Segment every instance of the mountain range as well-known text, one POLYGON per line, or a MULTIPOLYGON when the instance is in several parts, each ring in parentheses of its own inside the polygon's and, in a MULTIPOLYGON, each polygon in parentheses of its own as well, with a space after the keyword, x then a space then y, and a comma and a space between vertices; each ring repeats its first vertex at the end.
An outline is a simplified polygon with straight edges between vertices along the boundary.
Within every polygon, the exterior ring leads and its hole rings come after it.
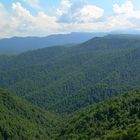
POLYGON ((126 140, 140 140, 140 60, 140 35, 116 34, 111 34, 101 37, 94 37, 87 41, 78 44, 66 46, 60 45, 52 47, 41 48, 25 52, 15 55, 0 55, 0 89, 0 117, 0 139, 5 140, 47 140, 126 140))
POLYGON ((106 33, 85 33, 75 32, 67 34, 62 34, 50 35, 46 37, 17 37, 1 39, 0 42, 0 53, 2 54, 13 53, 20 53, 26 51, 42 48, 53 46, 60 45, 71 45, 81 43, 86 41, 94 37, 98 37, 106 35, 106 33))
POLYGON ((135 88, 139 87, 140 83, 140 62, 139 64, 140 56, 140 41, 139 36, 117 35, 109 35, 104 37, 97 37, 76 46, 68 47, 59 46, 46 48, 33 51, 26 52, 16 56, 1 56, 0 61, 0 87, 6 88, 20 96, 35 104, 48 110, 54 111, 59 113, 72 112, 78 109, 100 101, 119 94, 120 92, 129 90, 135 88))

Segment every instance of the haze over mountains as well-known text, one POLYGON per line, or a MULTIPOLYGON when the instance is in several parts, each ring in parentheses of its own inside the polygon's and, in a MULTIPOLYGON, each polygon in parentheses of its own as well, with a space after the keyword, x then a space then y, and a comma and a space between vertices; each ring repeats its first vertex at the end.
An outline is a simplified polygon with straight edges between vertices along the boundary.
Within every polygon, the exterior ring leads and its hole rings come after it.
POLYGON ((74 32, 67 34, 57 34, 51 35, 44 37, 18 37, 8 38, 0 39, 0 54, 10 54, 19 53, 31 50, 33 50, 41 48, 56 46, 65 45, 67 46, 82 43, 95 37, 102 37, 109 34, 128 34, 139 35, 140 33, 138 30, 115 30, 117 31, 107 32, 99 32, 95 33, 89 32, 74 32))
POLYGON ((107 33, 85 33, 79 32, 76 33, 64 34, 50 35, 46 37, 15 37, 7 39, 1 39, 0 42, 0 53, 17 53, 32 50, 42 48, 53 46, 60 45, 65 45, 76 44, 84 42, 94 37, 100 37, 105 35, 107 33))

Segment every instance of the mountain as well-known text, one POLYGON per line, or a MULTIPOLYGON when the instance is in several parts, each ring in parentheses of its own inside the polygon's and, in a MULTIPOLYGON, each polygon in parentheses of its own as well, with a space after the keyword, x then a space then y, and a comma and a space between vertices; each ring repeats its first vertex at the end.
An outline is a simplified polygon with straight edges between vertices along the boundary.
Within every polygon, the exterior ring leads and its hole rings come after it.
POLYGON ((1 39, 0 42, 0 51, 1 55, 3 53, 17 53, 26 51, 31 50, 47 47, 52 46, 60 45, 75 44, 81 43, 86 41, 94 37, 103 36, 106 34, 104 33, 86 33, 82 32, 84 33, 79 33, 61 34, 52 35, 45 37, 15 37, 7 39, 1 39))
POLYGON ((8 91, 0 89, 0 139, 3 140, 49 140, 49 139, 52 140, 55 135, 57 128, 58 130, 57 126, 59 123, 57 121, 58 118, 54 115, 28 103, 27 102, 22 100, 14 95, 11 95, 8 91))
POLYGON ((136 90, 138 91, 132 91, 130 92, 114 98, 108 101, 99 103, 95 105, 92 105, 75 113, 69 117, 69 120, 67 120, 65 127, 61 129, 59 136, 57 139, 60 140, 81 140, 79 139, 86 140, 135 140, 139 140, 140 138, 140 91, 136 90))
POLYGON ((62 113, 70 113, 92 104, 106 100, 123 92, 136 88, 140 86, 140 36, 126 35, 109 35, 104 37, 97 37, 76 46, 68 47, 59 46, 46 48, 33 51, 26 52, 16 56, 0 56, 0 87, 5 88, 15 93, 19 96, 38 106, 50 111, 62 113))

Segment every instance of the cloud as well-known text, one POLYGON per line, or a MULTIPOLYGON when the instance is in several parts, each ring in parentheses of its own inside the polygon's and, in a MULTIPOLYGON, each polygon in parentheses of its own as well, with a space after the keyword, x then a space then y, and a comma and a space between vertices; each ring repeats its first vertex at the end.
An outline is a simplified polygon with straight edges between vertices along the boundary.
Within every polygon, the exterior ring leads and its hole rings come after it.
POLYGON ((22 7, 20 3, 16 2, 18 3, 14 3, 12 7, 14 13, 13 17, 14 15, 15 20, 17 20, 18 24, 17 32, 18 30, 20 34, 20 31, 23 31, 24 34, 32 35, 32 34, 36 35, 39 34, 37 35, 50 34, 51 32, 53 33, 57 32, 57 29, 59 29, 59 24, 56 23, 56 17, 50 16, 49 16, 43 12, 38 12, 37 16, 33 16, 28 10, 22 7))
POLYGON ((38 9, 42 9, 42 7, 40 5, 40 1, 38 0, 19 0, 23 2, 24 2, 30 6, 30 7, 38 9))
MULTIPOLYGON (((112 15, 108 16, 105 13, 104 9, 101 8, 95 5, 87 3, 88 2, 83 2, 83 0, 78 0, 73 2, 70 0, 61 0, 61 6, 54 11, 54 14, 50 16, 41 9, 36 9, 37 14, 33 15, 29 10, 22 6, 21 2, 16 2, 12 4, 11 9, 7 10, 4 6, 4 5, 0 3, 0 20, 1 18, 0 27, 0 36, 1 38, 14 36, 45 36, 51 34, 60 33, 73 32, 80 31, 78 32, 87 31, 93 32, 100 31, 108 31, 124 29, 140 29, 140 9, 136 9, 132 1, 133 0, 127 0, 123 3, 121 4, 115 3, 113 6, 113 11, 112 15)), ((37 0, 28 0, 28 3, 31 2, 30 5, 34 3, 35 5, 39 5, 39 1, 37 0)), ((27 0, 22 0, 22 1, 26 1, 27 3, 27 0)), ((31 5, 35 8, 36 6, 31 5)))
POLYGON ((7 17, 7 13, 3 5, 0 3, 0 19, 3 19, 1 21, 1 25, 5 25, 6 17, 7 17))
POLYGON ((73 3, 69 3, 71 2, 67 0, 62 0, 61 3, 61 8, 57 9, 58 21, 62 23, 84 23, 93 22, 99 18, 103 16, 104 12, 105 11, 101 8, 94 5, 90 5, 83 2, 79 3, 79 1, 72 4, 73 3))
POLYGON ((78 0, 78 4, 76 3, 70 3, 70 1, 69 0, 63 0, 60 8, 56 11, 59 11, 58 22, 60 22, 62 27, 63 27, 63 30, 70 31, 68 30, 75 31, 109 31, 113 30, 122 29, 135 28, 134 20, 134 18, 132 21, 132 17, 136 17, 136 15, 140 15, 138 11, 134 11, 134 7, 133 3, 129 0, 128 0, 124 3, 121 5, 117 4, 117 3, 113 5, 113 11, 114 13, 110 16, 105 16, 104 14, 105 10, 101 8, 94 5, 90 5, 86 3, 82 3, 81 1, 80 5, 78 0), (63 3, 64 1, 66 2, 64 3, 63 3), (130 18, 131 16, 131 20, 130 18))
POLYGON ((126 0, 126 2, 121 5, 115 4, 113 6, 114 13, 118 15, 122 15, 128 18, 140 18, 140 10, 136 10, 132 2, 132 0, 126 0))
POLYGON ((22 19, 20 20, 27 21, 33 20, 33 16, 31 14, 27 9, 23 8, 21 4, 18 2, 17 3, 13 3, 12 5, 12 9, 14 13, 14 15, 16 18, 20 18, 22 19))
POLYGON ((122 29, 134 28, 135 26, 133 23, 124 16, 122 15, 114 15, 116 16, 111 16, 107 18, 106 24, 106 28, 107 26, 109 30, 113 30, 122 29))
POLYGON ((103 16, 104 10, 96 6, 92 5, 87 5, 85 6, 78 11, 76 11, 78 12, 74 14, 74 20, 78 22, 79 23, 90 23, 95 21, 103 16))
POLYGON ((121 5, 117 4, 115 4, 113 5, 114 13, 117 14, 132 14, 134 9, 133 3, 129 0, 126 1, 126 2, 121 5))
POLYGON ((112 24, 114 27, 117 26, 115 27, 119 26, 117 27, 128 28, 139 29, 140 27, 140 9, 136 9, 132 1, 133 0, 127 0, 122 4, 120 5, 116 3, 116 4, 113 5, 113 10, 115 14, 115 15, 110 17, 110 21, 112 21, 112 24))
POLYGON ((13 25, 13 20, 11 16, 6 10, 3 4, 0 3, 0 20, 1 18, 0 27, 0 37, 7 37, 8 35, 12 36, 12 32, 14 32, 14 28, 15 29, 13 25))
POLYGON ((55 21, 57 20, 56 17, 46 15, 44 12, 39 12, 37 16, 35 17, 34 28, 37 30, 35 31, 41 32, 43 32, 39 34, 41 35, 42 33, 42 35, 54 33, 58 33, 60 28, 60 25, 55 21))
POLYGON ((12 8, 10 13, 7 12, 2 4, 0 4, 0 19, 2 19, 0 23, 0 37, 20 36, 38 36, 47 35, 53 33, 58 33, 60 26, 56 21, 57 20, 56 17, 52 16, 48 16, 48 15, 41 11, 35 16, 30 13, 26 8, 22 7, 21 3, 17 2, 12 4, 12 8))

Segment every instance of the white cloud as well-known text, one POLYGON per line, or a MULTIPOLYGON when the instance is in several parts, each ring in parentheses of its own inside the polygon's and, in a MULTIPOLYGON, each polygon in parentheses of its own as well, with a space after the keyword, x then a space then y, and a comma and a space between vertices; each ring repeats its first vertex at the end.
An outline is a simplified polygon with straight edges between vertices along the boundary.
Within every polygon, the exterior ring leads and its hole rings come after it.
POLYGON ((108 29, 116 30, 119 29, 123 29, 134 28, 135 25, 129 20, 124 16, 122 15, 114 15, 116 16, 111 16, 107 18, 106 27, 108 27, 108 29))
POLYGON ((1 21, 1 25, 4 25, 6 20, 7 14, 5 9, 3 5, 0 3, 0 19, 3 19, 1 21))
POLYGON ((127 13, 132 14, 133 13, 134 7, 132 2, 130 1, 132 0, 127 0, 126 2, 121 5, 117 4, 114 4, 113 7, 115 13, 118 14, 129 14, 127 13))
POLYGON ((121 5, 117 4, 114 4, 113 7, 114 13, 118 15, 123 15, 124 17, 131 18, 140 18, 140 9, 138 10, 136 10, 132 2, 132 0, 126 0, 126 2, 121 5))
POLYGON ((13 3, 12 5, 12 9, 14 13, 14 16, 17 18, 21 18, 21 20, 25 21, 25 20, 29 21, 33 20, 33 16, 31 14, 27 9, 23 8, 21 4, 18 2, 17 3, 13 3))
POLYGON ((17 3, 13 3, 12 6, 12 15, 11 15, 14 21, 16 29, 15 32, 16 30, 16 34, 19 34, 17 35, 27 33, 29 30, 30 32, 33 27, 33 24, 35 20, 35 17, 32 15, 31 14, 27 9, 23 8, 21 4, 18 2, 17 3))
POLYGON ((46 34, 57 33, 58 33, 59 28, 60 30, 60 25, 55 21, 57 20, 56 17, 46 15, 44 12, 39 12, 37 16, 36 18, 35 16, 34 28, 35 26, 36 32, 38 29, 38 32, 42 32, 43 34, 42 35, 46 33, 46 34))
MULTIPOLYGON (((0 27, 0 37, 23 36, 44 36, 49 34, 80 31, 80 32, 85 31, 109 31, 121 29, 140 29, 140 9, 136 9, 132 1, 133 0, 126 0, 124 3, 120 4, 117 3, 113 5, 113 11, 112 15, 108 16, 106 16, 104 9, 100 8, 95 5, 84 3, 80 0, 82 2, 77 1, 72 3, 71 0, 61 0, 61 6, 55 11, 56 15, 52 16, 47 15, 47 14, 40 9, 36 9, 38 14, 34 15, 24 7, 23 7, 21 3, 17 2, 12 4, 11 9, 7 10, 0 2, 0 20, 1 18, 0 27)), ((28 0, 28 2, 34 2, 38 5, 39 0, 28 0)), ((23 0, 21 1, 26 1, 27 3, 27 0, 23 0)))
POLYGON ((14 32, 13 21, 12 17, 11 16, 6 10, 4 6, 0 3, 0 20, 1 18, 0 27, 0 37, 7 37, 8 35, 12 36, 12 32, 14 32))
POLYGON ((21 3, 17 2, 12 4, 12 8, 10 13, 7 12, 2 4, 0 4, 0 19, 2 19, 0 23, 0 37, 20 36, 35 36, 40 35, 38 36, 47 35, 53 33, 58 33, 60 26, 56 21, 56 17, 50 16, 49 16, 43 12, 40 11, 36 16, 33 16, 28 10, 23 7, 22 7, 21 3))
POLYGON ((92 5, 87 5, 83 7, 80 11, 76 13, 76 19, 77 21, 85 23, 94 22, 94 20, 99 18, 103 16, 104 10, 96 6, 92 5))
POLYGON ((61 0, 61 8, 56 10, 56 14, 59 16, 61 16, 68 11, 68 10, 71 6, 72 5, 69 0, 61 0))
POLYGON ((75 2, 76 3, 70 3, 70 1, 68 0, 62 0, 61 3, 61 8, 57 9, 56 14, 57 12, 58 17, 58 21, 62 23, 81 23, 86 22, 84 23, 92 22, 96 19, 97 19, 103 16, 104 12, 105 11, 101 8, 94 5, 89 5, 81 2, 80 4, 75 2))
POLYGON ((62 4, 62 7, 59 9, 61 12, 60 16, 58 16, 59 21, 64 29, 67 31, 69 31, 69 29, 73 31, 109 31, 113 30, 122 29, 135 28, 135 24, 130 20, 130 16, 132 19, 132 15, 136 17, 136 15, 140 15, 138 11, 134 11, 134 7, 133 3, 129 0, 126 1, 126 2, 121 5, 117 4, 114 4, 113 6, 114 14, 113 14, 110 16, 104 16, 104 9, 101 8, 94 5, 85 4, 85 3, 79 5, 70 3, 70 1, 67 1, 67 4, 62 4), (131 17, 130 15, 131 12, 131 17), (128 17, 129 15, 129 19, 128 17))
POLYGON ((136 9, 132 1, 133 0, 127 0, 122 4, 120 5, 116 3, 116 4, 113 5, 113 9, 115 14, 114 16, 109 17, 109 19, 111 22, 110 21, 110 26, 115 27, 125 28, 129 28, 138 29, 138 26, 140 29, 140 9, 136 9))
POLYGON ((40 1, 38 0, 21 0, 21 1, 26 3, 33 8, 40 9, 42 9, 40 5, 40 1))

